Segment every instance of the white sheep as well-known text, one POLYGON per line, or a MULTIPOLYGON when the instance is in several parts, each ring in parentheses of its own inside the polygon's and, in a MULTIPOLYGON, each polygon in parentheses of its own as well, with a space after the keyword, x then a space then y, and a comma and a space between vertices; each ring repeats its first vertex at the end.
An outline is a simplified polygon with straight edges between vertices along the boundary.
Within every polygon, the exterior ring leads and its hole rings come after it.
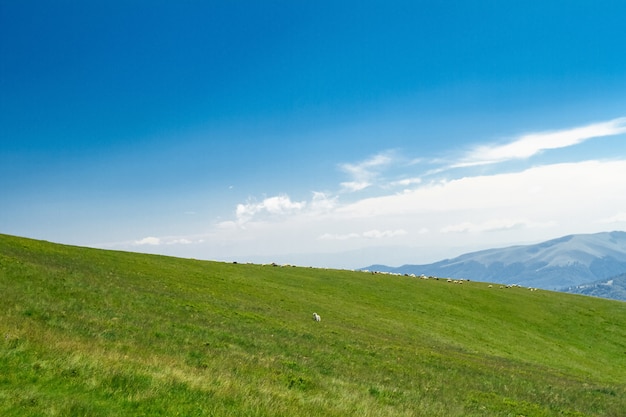
POLYGON ((313 316, 313 320, 317 322, 320 322, 321 321, 321 317, 316 313, 314 311, 313 316))

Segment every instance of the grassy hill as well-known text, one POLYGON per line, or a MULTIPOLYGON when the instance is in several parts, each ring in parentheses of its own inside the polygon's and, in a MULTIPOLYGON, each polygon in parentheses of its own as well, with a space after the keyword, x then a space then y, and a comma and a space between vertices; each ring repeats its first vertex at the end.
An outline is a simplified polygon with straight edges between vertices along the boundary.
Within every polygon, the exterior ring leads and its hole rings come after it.
POLYGON ((220 263, 74 247, 0 235, 0 415, 5 416, 350 416, 623 416, 626 409, 626 303, 554 292, 499 287, 477 282, 458 284, 437 280, 309 268, 220 263), (310 318, 314 311, 323 319, 318 324, 310 318))

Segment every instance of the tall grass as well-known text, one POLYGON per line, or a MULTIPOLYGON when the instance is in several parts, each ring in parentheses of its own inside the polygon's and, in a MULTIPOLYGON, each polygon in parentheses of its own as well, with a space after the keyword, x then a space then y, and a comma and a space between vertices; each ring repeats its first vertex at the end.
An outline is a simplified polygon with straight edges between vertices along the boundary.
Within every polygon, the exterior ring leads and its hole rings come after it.
POLYGON ((73 247, 0 235, 0 416, 111 416, 115 415, 266 416, 623 416, 626 404, 626 303, 544 291, 531 292, 521 288, 489 288, 486 283, 469 282, 459 285, 442 280, 376 275, 348 271, 220 263, 73 247), (313 310, 323 317, 319 324, 310 319, 313 310))

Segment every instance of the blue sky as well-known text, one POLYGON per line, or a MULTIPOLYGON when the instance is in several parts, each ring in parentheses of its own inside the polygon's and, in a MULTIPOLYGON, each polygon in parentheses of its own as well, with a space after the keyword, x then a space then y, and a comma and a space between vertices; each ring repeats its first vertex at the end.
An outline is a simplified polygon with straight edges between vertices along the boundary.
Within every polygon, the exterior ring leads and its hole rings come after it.
POLYGON ((338 267, 431 262, 481 248, 536 242, 567 234, 626 229, 626 33, 623 27, 626 4, 620 1, 441 1, 303 2, 189 1, 0 1, 0 232, 70 244, 208 259, 291 263, 338 267))

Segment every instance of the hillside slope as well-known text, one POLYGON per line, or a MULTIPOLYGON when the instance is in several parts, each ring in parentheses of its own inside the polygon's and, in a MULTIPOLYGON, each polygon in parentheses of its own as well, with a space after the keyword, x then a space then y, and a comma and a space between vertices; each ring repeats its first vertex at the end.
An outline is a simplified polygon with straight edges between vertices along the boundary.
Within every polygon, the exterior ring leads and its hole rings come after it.
POLYGON ((479 282, 449 283, 443 280, 376 275, 349 271, 218 263, 73 247, 0 235, 0 415, 7 416, 87 415, 314 416, 621 416, 626 406, 626 303, 545 291, 530 291, 519 288, 502 289, 479 282), (313 311, 323 318, 318 324, 311 319, 313 311))
POLYGON ((382 265, 373 265, 363 269, 392 272, 420 274, 513 284, 555 290, 605 279, 626 272, 626 232, 616 231, 612 232, 582 235, 570 235, 533 245, 524 245, 486 250, 465 254, 455 258, 425 265, 406 265, 395 268, 382 265))

